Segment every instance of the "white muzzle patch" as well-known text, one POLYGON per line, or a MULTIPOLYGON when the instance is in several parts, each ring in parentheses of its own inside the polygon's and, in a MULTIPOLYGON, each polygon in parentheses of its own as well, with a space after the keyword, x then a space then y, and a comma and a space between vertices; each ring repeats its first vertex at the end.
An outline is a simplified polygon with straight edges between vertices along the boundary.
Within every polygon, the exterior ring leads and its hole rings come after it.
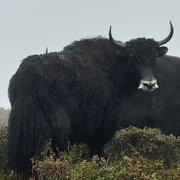
POLYGON ((140 84, 138 88, 139 89, 140 89, 144 91, 153 91, 158 88, 157 81, 158 80, 155 79, 151 80, 142 80, 141 79, 140 84))

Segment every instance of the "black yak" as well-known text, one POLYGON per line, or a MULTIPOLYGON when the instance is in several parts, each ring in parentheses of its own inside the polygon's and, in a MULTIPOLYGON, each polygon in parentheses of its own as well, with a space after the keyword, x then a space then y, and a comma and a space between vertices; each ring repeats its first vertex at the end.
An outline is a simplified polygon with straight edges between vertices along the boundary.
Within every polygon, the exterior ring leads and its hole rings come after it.
POLYGON ((130 125, 142 128, 146 126, 149 127, 156 128, 160 129, 162 133, 167 134, 172 134, 176 136, 180 136, 180 92, 179 94, 180 88, 180 58, 166 55, 157 59, 156 64, 156 69, 154 74, 158 81, 159 88, 151 93, 146 93, 142 91, 135 91, 129 96, 121 96, 121 102, 118 103, 122 105, 118 110, 119 117, 118 122, 118 128, 124 128, 130 125))
MULTIPOLYGON (((161 77, 160 73, 156 75, 156 60, 164 55, 167 51, 167 47, 161 46, 170 40, 173 34, 173 27, 170 22, 171 29, 168 37, 161 41, 156 41, 153 39, 139 38, 131 40, 125 43, 113 40, 111 33, 111 27, 109 33, 109 39, 100 37, 76 41, 66 47, 60 52, 48 53, 30 56, 23 60, 17 71, 10 80, 9 91, 9 97, 12 109, 9 120, 8 135, 8 151, 9 161, 12 168, 24 173, 31 168, 30 158, 34 156, 39 155, 46 143, 51 138, 53 143, 61 150, 65 150, 67 146, 67 142, 76 143, 83 142, 87 143, 93 153, 99 153, 104 145, 113 135, 117 129, 131 125, 142 127, 146 126, 155 127, 152 107, 148 100, 151 102, 152 93, 148 93, 143 91, 152 91, 158 88, 158 81, 164 78, 165 74, 161 77)), ((159 82, 159 87, 164 85, 159 82)), ((161 103, 158 99, 153 100, 161 103)))

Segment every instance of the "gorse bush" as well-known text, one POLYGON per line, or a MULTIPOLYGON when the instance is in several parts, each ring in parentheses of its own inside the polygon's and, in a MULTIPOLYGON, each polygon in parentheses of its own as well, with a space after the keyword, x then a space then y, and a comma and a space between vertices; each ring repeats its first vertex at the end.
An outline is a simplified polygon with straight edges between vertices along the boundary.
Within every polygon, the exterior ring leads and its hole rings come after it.
MULTIPOLYGON (((171 135, 167 136, 160 133, 157 129, 153 129, 149 128, 139 129, 135 127, 131 127, 124 129, 120 130, 115 134, 113 139, 104 147, 104 158, 96 155, 91 158, 91 156, 87 146, 82 144, 70 146, 70 150, 66 152, 62 152, 59 158, 57 158, 51 149, 50 143, 48 147, 49 156, 44 156, 44 160, 37 160, 36 163, 36 168, 35 168, 38 179, 53 179, 76 180, 123 180, 159 180, 180 179, 180 169, 179 171, 180 163, 180 137, 177 138, 171 135)), ((45 153, 47 155, 47 148, 45 153)))
POLYGON ((160 131, 156 129, 147 128, 141 129, 139 129, 135 127, 128 127, 130 128, 119 130, 121 131, 117 131, 113 138, 104 148, 104 156, 107 157, 112 161, 120 160, 124 156, 131 156, 131 154, 139 153, 139 154, 148 159, 153 160, 161 160, 167 167, 168 168, 172 168, 176 163, 180 164, 180 137, 176 137, 172 135, 162 135, 160 131))
POLYGON ((57 155, 53 152, 51 147, 51 143, 49 143, 46 148, 45 152, 43 152, 43 158, 40 160, 35 160, 34 176, 41 180, 45 180, 45 179, 49 180, 54 179, 60 180, 58 179, 69 180, 73 180, 78 179, 76 180, 98 179, 102 179, 106 180, 113 179, 113 175, 111 179, 109 173, 112 171, 108 171, 108 164, 106 160, 102 158, 100 158, 96 155, 91 158, 91 156, 87 145, 83 144, 75 145, 69 147, 69 151, 65 152, 60 152, 59 156, 57 159, 57 155), (48 156, 44 155, 48 153, 48 156))
POLYGON ((8 170, 8 163, 7 148, 7 141, 8 137, 7 128, 6 126, 1 126, 0 124, 0 174, 6 174, 8 170))
MULTIPOLYGON (((57 148, 55 152, 52 150, 51 141, 49 142, 39 158, 36 157, 32 158, 32 177, 26 179, 36 180, 34 179, 43 180, 171 180, 169 179, 180 180, 180 137, 177 138, 171 135, 163 135, 156 129, 147 128, 141 129, 134 127, 131 127, 117 131, 112 140, 104 146, 102 157, 96 155, 92 156, 86 144, 70 145, 68 144, 68 151, 59 152, 57 148)), ((0 156, 1 160, 0 167, 0 179, 17 179, 17 176, 12 174, 8 168, 7 155, 7 127, 0 127, 0 156)))
POLYGON ((8 158, 7 147, 8 135, 7 126, 1 125, 0 126, 0 180, 16 180, 18 179, 16 175, 14 175, 14 172, 10 170, 9 166, 8 165, 8 158))

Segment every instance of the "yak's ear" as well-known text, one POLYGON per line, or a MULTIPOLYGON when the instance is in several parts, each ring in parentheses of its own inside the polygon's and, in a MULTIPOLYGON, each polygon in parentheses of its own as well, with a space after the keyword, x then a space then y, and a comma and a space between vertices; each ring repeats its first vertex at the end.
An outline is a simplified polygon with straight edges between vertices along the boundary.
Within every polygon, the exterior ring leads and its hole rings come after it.
POLYGON ((163 46, 162 47, 158 47, 158 57, 161 57, 167 53, 168 49, 167 47, 163 46))

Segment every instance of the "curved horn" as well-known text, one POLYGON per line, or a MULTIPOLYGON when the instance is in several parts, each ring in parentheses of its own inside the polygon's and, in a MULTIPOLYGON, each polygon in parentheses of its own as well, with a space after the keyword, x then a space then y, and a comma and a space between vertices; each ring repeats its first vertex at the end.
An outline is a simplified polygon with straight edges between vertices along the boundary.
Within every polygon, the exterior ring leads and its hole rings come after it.
POLYGON ((112 37, 111 31, 111 27, 110 25, 109 34, 109 39, 112 44, 117 47, 125 48, 126 47, 126 43, 123 43, 114 41, 114 39, 112 37))
POLYGON ((168 42, 168 40, 169 42, 172 37, 174 32, 173 24, 172 26, 171 20, 170 22, 170 32, 168 36, 164 39, 165 40, 157 41, 159 47, 160 46, 168 42))

